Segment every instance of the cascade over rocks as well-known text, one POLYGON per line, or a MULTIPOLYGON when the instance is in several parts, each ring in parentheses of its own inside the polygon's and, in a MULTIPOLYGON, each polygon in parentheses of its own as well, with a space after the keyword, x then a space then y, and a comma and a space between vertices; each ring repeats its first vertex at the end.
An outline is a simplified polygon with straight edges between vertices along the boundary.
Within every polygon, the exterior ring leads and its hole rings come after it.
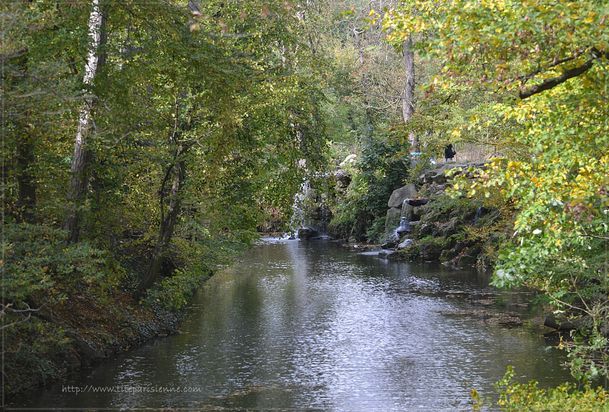
POLYGON ((481 230, 494 224, 501 217, 498 211, 486 208, 474 200, 466 199, 454 199, 444 193, 454 176, 463 175, 473 179, 472 167, 484 167, 484 164, 445 164, 426 171, 420 175, 416 182, 401 187, 393 191, 389 200, 385 224, 386 240, 384 247, 395 249, 398 253, 386 254, 389 259, 400 260, 439 261, 453 268, 475 266, 482 270, 489 269, 492 258, 487 255, 488 251, 493 251, 505 236, 502 232, 491 232, 489 236, 476 238, 468 235, 470 230, 481 230), (409 230, 401 230, 405 225, 409 230))

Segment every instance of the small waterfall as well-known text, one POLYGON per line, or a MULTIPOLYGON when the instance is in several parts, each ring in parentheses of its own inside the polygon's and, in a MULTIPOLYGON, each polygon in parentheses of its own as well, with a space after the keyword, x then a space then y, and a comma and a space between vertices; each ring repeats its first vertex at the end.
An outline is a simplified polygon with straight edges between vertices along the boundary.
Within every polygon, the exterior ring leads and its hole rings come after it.
POLYGON ((484 211, 484 207, 481 206, 476 209, 476 212, 473 220, 473 224, 476 224, 482 216, 484 211))
POLYGON ((409 199, 404 199, 402 203, 401 212, 401 217, 409 217, 411 209, 411 207, 409 204, 409 199))
POLYGON ((399 239, 403 234, 410 233, 411 231, 411 226, 408 218, 406 217, 401 217, 399 226, 396 230, 395 232, 398 238, 399 239))
POLYGON ((294 199, 292 209, 292 216, 290 222, 290 233, 291 237, 296 237, 298 230, 306 226, 305 203, 311 189, 309 180, 305 179, 302 183, 298 192, 294 195, 294 199))
POLYGON ((409 203, 409 199, 405 199, 402 203, 400 222, 398 228, 396 228, 395 233, 399 239, 403 234, 411 232, 411 227, 410 223, 412 215, 412 207, 409 203))

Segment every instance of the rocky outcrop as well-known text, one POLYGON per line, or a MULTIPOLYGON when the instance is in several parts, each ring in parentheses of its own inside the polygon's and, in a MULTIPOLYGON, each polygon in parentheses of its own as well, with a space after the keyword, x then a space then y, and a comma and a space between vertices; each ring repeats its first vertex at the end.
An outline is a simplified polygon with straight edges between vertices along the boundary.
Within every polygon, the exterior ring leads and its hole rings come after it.
POLYGON ((337 190, 342 191, 346 190, 350 184, 352 180, 352 177, 350 173, 345 170, 341 169, 339 169, 334 173, 334 177, 336 181, 336 186, 337 190))
POLYGON ((388 236, 395 235, 395 229, 400 223, 400 218, 404 218, 409 224, 411 232, 394 240, 396 253, 390 255, 389 259, 402 260, 439 261, 451 267, 460 268, 475 266, 482 270, 489 269, 495 257, 494 253, 499 243, 506 238, 507 219, 500 215, 499 211, 484 206, 478 201, 462 198, 453 198, 445 193, 446 188, 450 186, 454 176, 465 174, 466 177, 473 177, 472 167, 483 167, 483 164, 454 164, 450 163, 427 171, 420 176, 415 183, 395 190, 388 202, 390 208, 387 212, 386 225, 388 236), (401 208, 394 207, 400 199, 403 203, 401 208))
POLYGON ((388 208, 396 208, 401 209, 403 204, 405 200, 417 197, 417 190, 414 184, 408 184, 393 191, 388 201, 388 208))
POLYGON ((386 238, 390 238, 395 230, 399 226, 402 210, 397 208, 389 208, 386 215, 385 226, 386 238))
POLYGON ((418 207, 427 203, 428 199, 419 197, 415 184, 408 184, 393 191, 389 199, 388 204, 389 209, 387 210, 385 224, 385 236, 387 240, 398 240, 404 233, 410 233, 412 222, 418 220, 418 207), (397 235, 398 239, 393 239, 397 235))
POLYGON ((318 231, 310 227, 304 227, 306 228, 302 228, 298 229, 297 233, 297 237, 300 239, 305 240, 309 240, 319 235, 318 231))

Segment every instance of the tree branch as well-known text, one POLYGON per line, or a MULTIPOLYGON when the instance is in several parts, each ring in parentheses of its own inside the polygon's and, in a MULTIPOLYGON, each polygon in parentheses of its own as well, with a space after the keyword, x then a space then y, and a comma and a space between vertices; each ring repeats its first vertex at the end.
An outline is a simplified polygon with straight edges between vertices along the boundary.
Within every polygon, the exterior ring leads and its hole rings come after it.
POLYGON ((575 52, 570 56, 561 59, 555 58, 550 64, 545 67, 539 67, 535 70, 527 75, 517 77, 523 82, 523 86, 529 80, 533 78, 544 70, 547 70, 554 67, 558 66, 562 64, 576 59, 583 54, 587 50, 583 49, 575 52))
POLYGON ((519 96, 521 99, 525 99, 534 95, 553 88, 565 82, 570 79, 581 75, 589 70, 593 65, 596 60, 604 56, 608 53, 594 49, 592 51, 593 57, 581 65, 565 71, 559 76, 548 79, 539 84, 520 91, 519 96))
POLYGON ((560 84, 561 84, 574 77, 576 77, 586 72, 592 67, 593 63, 596 58, 587 61, 582 65, 569 70, 565 71, 562 75, 548 79, 543 82, 528 89, 520 91, 519 96, 521 99, 525 99, 529 97, 542 92, 553 88, 560 84))

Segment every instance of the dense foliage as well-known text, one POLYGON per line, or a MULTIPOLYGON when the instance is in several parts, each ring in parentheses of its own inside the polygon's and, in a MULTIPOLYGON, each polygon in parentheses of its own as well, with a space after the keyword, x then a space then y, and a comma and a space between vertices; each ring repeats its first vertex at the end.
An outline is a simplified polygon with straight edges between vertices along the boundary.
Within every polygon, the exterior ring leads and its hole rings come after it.
MULTIPOLYGON (((580 391, 575 385, 566 383, 554 388, 540 388, 538 383, 534 381, 524 384, 519 383, 514 381, 514 370, 509 368, 504 377, 496 384, 499 395, 498 406, 505 411, 548 411, 601 412, 607 411, 609 407, 609 393, 600 387, 595 388, 587 386, 580 391)), ((483 407, 484 403, 477 400, 476 405, 483 407)))
POLYGON ((304 40, 307 27, 303 17, 307 5, 281 1, 73 1, 69 1, 3 2, 0 8, 3 115, 2 119, 3 199, 3 279, 2 326, 8 337, 6 351, 9 393, 22 388, 17 373, 30 369, 42 380, 53 375, 49 363, 60 346, 70 341, 60 325, 53 334, 45 332, 62 321, 54 314, 74 306, 85 295, 93 307, 126 299, 124 293, 143 299, 143 305, 180 309, 202 278, 257 237, 255 230, 269 209, 287 211, 302 174, 315 172, 323 162, 325 148, 320 69, 325 63, 304 40), (299 169, 298 160, 307 159, 307 170, 299 169), (39 343, 26 349, 22 343, 33 340, 39 343))
MULTIPOLYGON (((503 241, 494 277, 496 286, 529 286, 542 291, 556 313, 578 325, 578 332, 563 344, 570 348, 573 375, 585 381, 609 376, 609 280, 607 269, 609 233, 609 5, 605 0, 555 1, 550 0, 248 1, 39 0, 3 2, 0 6, 2 85, 2 191, 3 195, 2 328, 6 335, 6 374, 10 377, 27 368, 42 380, 55 376, 57 364, 52 361, 76 339, 74 330, 56 314, 81 311, 83 299, 93 307, 182 309, 199 282, 258 237, 255 230, 273 218, 286 227, 294 194, 303 181, 346 172, 351 183, 333 196, 333 233, 360 241, 382 241, 390 192, 418 176, 447 143, 478 146, 488 161, 473 183, 463 180, 452 187, 454 195, 477 198, 472 204, 461 199, 430 207, 432 215, 481 205, 515 214, 511 239, 503 241), (411 170, 409 152, 422 150, 418 167, 411 170)), ((548 391, 505 383, 502 406, 534 410, 544 402, 603 402, 607 394, 591 390, 580 393, 567 386, 548 391)), ((493 236, 489 227, 477 227, 458 236, 485 241, 493 236)), ((23 389, 29 383, 10 378, 9 392, 23 389)), ((444 250, 436 237, 427 240, 444 250)), ((503 230, 511 221, 495 223, 503 230)), ((121 316, 109 309, 107 317, 121 316)))
POLYGON ((407 36, 416 35, 418 51, 440 62, 438 74, 425 86, 431 95, 446 96, 460 114, 449 129, 442 123, 436 128, 454 139, 481 141, 495 147, 495 155, 473 185, 458 184, 455 192, 485 199, 500 197, 517 211, 512 240, 504 244, 493 282, 499 286, 529 286, 543 291, 557 313, 576 318, 580 327, 572 348, 572 369, 575 377, 592 379, 608 375, 609 289, 607 266, 609 192, 607 148, 609 144, 608 80, 609 46, 609 4, 599 0, 571 1, 516 1, 452 0, 448 1, 402 1, 400 7, 387 12, 383 21, 389 40, 399 45, 407 36), (476 96, 469 105, 454 95, 476 96))
POLYGON ((347 169, 354 177, 345 195, 339 198, 339 202, 336 206, 336 215, 332 222, 332 231, 336 235, 361 241, 367 240, 373 242, 383 241, 385 234, 385 217, 387 209, 387 201, 393 190, 403 185, 408 176, 409 166, 408 152, 403 151, 403 145, 391 141, 371 140, 362 148, 360 157, 356 163, 347 169))

